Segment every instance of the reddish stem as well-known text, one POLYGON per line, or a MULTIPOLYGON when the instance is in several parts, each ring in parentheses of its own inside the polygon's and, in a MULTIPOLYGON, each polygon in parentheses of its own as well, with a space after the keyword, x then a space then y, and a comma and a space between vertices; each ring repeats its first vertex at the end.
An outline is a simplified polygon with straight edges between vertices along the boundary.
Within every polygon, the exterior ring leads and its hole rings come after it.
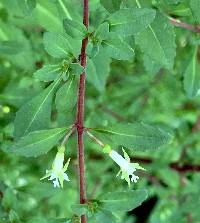
MULTIPOLYGON (((84 204, 86 202, 85 181, 84 159, 84 145, 83 138, 84 118, 84 111, 85 91, 85 72, 84 72, 80 75, 79 86, 78 96, 77 115, 77 120, 76 124, 78 136, 78 149, 79 169, 79 179, 80 199, 80 204, 84 204)), ((84 38, 82 42, 81 55, 81 64, 85 69, 86 67, 86 49, 88 41, 88 38, 84 38)), ((83 0, 84 7, 83 14, 83 23, 88 29, 88 0, 83 0)), ((82 215, 81 218, 81 223, 85 223, 87 222, 86 215, 82 215)))

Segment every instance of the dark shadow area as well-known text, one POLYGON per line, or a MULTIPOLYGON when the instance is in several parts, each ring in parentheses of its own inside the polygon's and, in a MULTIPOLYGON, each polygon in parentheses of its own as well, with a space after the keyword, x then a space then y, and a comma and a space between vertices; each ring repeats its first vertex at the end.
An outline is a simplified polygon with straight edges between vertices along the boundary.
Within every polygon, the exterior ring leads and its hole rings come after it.
POLYGON ((133 210, 127 213, 130 215, 133 215, 137 217, 136 223, 146 223, 147 219, 148 219, 150 214, 157 202, 158 198, 155 196, 142 203, 142 205, 133 210))

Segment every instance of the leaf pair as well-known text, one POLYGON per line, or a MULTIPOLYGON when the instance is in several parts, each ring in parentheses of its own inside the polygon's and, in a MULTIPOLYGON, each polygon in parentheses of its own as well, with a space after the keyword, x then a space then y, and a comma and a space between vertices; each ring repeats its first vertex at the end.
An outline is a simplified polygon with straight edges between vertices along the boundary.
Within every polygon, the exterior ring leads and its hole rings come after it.
POLYGON ((84 205, 79 204, 71 206, 74 213, 80 216, 81 215, 86 214, 90 217, 94 218, 97 222, 114 223, 118 220, 114 213, 119 212, 130 211, 140 205, 147 197, 147 192, 144 190, 132 190, 128 191, 121 191, 109 192, 104 194, 97 199, 97 200, 89 202, 88 204, 82 204, 84 205))
MULTIPOLYGON (((174 61, 175 53, 175 36, 174 31, 172 26, 169 22, 167 18, 160 13, 155 11, 156 10, 141 8, 124 8, 117 11, 110 15, 108 19, 109 26, 110 26, 109 30, 117 35, 122 37, 132 35, 135 37, 136 44, 138 44, 144 54, 144 64, 147 70, 151 73, 156 73, 160 68, 164 67, 168 69, 172 69, 174 61)), ((128 50, 127 53, 128 56, 128 50)))
POLYGON ((136 35, 145 29, 153 20, 155 16, 155 11, 150 9, 135 9, 131 8, 127 9, 121 9, 112 14, 108 17, 107 21, 109 25, 109 38, 102 41, 102 46, 105 47, 107 54, 111 57, 115 59, 124 60, 129 60, 133 57, 134 53, 134 51, 125 40, 124 37, 132 35, 136 35))
POLYGON ((169 23, 168 19, 163 16, 162 14, 157 12, 157 14, 154 21, 144 30, 136 36, 135 37, 136 44, 138 44, 140 48, 143 53, 143 57, 144 63, 146 70, 150 72, 150 73, 154 73, 158 72, 160 68, 165 68, 171 70, 173 67, 176 50, 175 37, 174 30, 173 26, 169 23))
MULTIPOLYGON (((59 78, 45 89, 39 94, 22 106, 17 113, 14 123, 14 135, 17 140, 9 151, 14 152, 19 155, 28 156, 36 156, 41 155, 49 151, 63 136, 67 128, 49 129, 50 123, 52 105, 52 101, 57 89, 60 82, 60 78, 59 78)), ((77 83, 74 76, 61 87, 58 91, 56 95, 56 107, 59 112, 70 112, 76 103, 76 99, 77 83), (62 103, 64 99, 65 103, 62 103)))

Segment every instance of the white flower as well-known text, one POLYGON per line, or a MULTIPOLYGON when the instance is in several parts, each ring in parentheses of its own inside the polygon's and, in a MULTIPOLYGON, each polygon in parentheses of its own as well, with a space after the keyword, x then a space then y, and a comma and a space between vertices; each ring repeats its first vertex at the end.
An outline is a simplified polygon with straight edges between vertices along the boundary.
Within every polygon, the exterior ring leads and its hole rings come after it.
POLYGON ((64 172, 67 170, 70 160, 69 158, 68 160, 64 166, 63 168, 64 156, 65 147, 63 146, 62 146, 58 148, 58 151, 52 165, 52 169, 50 170, 46 170, 46 175, 40 179, 42 180, 49 177, 48 181, 49 180, 52 180, 53 182, 54 187, 63 187, 63 180, 70 181, 68 175, 64 172))
POLYGON ((131 163, 128 154, 124 151, 126 150, 122 149, 124 154, 124 157, 123 157, 114 150, 112 150, 109 152, 109 156, 120 166, 120 170, 117 175, 118 177, 121 172, 121 179, 125 179, 130 187, 130 181, 136 183, 139 178, 139 177, 134 174, 134 171, 135 173, 136 169, 140 169, 145 170, 145 169, 141 167, 138 163, 131 163))

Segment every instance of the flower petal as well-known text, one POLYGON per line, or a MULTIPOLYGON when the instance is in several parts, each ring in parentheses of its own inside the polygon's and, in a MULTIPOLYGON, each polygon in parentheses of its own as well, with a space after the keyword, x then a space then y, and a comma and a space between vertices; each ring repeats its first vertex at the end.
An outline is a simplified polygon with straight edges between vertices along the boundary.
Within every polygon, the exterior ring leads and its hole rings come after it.
POLYGON ((57 178, 55 174, 56 173, 53 173, 49 176, 51 177, 47 180, 52 180, 56 178, 57 178))
POLYGON ((63 174, 64 180, 69 181, 70 181, 68 175, 65 173, 63 174))
POLYGON ((56 187, 60 187, 60 185, 57 177, 53 182, 54 186, 54 189, 56 187))
POLYGON ((49 177, 51 175, 51 171, 46 170, 46 174, 41 178, 39 179, 42 180, 49 177))
POLYGON ((69 165, 70 159, 70 157, 66 163, 63 168, 63 172, 65 172, 67 169, 69 165))
POLYGON ((137 183, 137 181, 139 178, 139 177, 133 174, 131 176, 131 182, 137 183))

